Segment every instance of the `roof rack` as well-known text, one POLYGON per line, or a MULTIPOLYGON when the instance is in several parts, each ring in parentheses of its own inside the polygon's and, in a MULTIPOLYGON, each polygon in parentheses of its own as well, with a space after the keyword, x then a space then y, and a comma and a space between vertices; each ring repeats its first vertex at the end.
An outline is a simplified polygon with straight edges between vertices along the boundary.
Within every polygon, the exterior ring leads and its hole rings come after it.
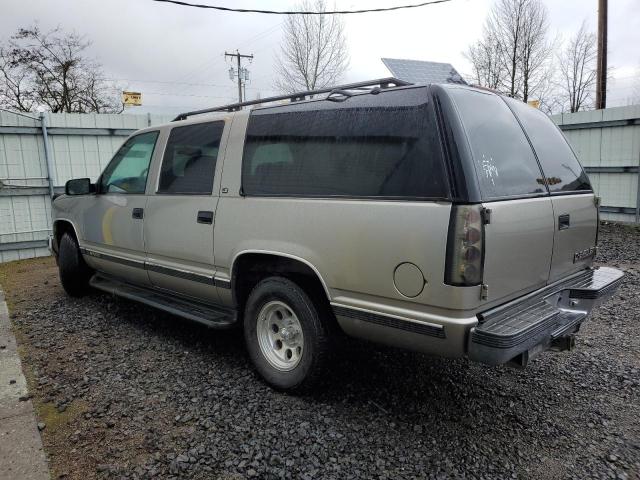
POLYGON ((348 84, 316 90, 299 92, 291 94, 270 97, 215 107, 183 113, 179 114, 173 121, 177 121, 184 120, 191 116, 207 113, 224 111, 229 112, 237 111, 246 106, 257 105, 285 100, 292 102, 296 102, 305 100, 309 97, 325 93, 333 93, 347 95, 347 90, 363 90, 371 88, 379 88, 384 89, 388 88, 412 85, 411 83, 392 77, 348 84))

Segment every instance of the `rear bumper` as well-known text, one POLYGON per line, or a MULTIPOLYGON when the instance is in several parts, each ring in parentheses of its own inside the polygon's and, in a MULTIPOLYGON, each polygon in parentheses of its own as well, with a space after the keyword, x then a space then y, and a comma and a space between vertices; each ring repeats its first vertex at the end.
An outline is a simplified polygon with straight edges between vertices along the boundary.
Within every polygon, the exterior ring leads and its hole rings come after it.
POLYGON ((585 270, 530 294, 480 314, 478 325, 471 329, 468 339, 468 355, 471 360, 492 365, 502 364, 513 360, 523 366, 538 353, 557 345, 570 346, 572 335, 576 333, 592 309, 613 295, 623 280, 624 273, 619 270, 606 267, 585 270))

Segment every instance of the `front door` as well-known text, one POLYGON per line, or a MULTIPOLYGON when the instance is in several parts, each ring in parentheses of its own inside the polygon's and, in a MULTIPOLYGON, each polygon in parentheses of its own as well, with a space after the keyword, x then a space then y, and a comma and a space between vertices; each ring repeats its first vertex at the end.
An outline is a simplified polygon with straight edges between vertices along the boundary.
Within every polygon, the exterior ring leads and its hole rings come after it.
POLYGON ((225 124, 224 120, 174 127, 170 132, 154 192, 148 199, 145 211, 144 233, 147 255, 146 262, 150 280, 153 286, 186 296, 193 297, 203 301, 217 303, 218 298, 214 284, 213 227, 218 199, 218 188, 214 188, 216 166, 225 124))
POLYGON ((147 199, 145 191, 149 168, 159 133, 158 131, 150 131, 130 137, 115 155, 101 176, 97 188, 97 194, 87 199, 88 206, 83 213, 83 223, 85 227, 84 252, 90 266, 102 272, 114 275, 127 282, 144 285, 149 283, 148 276, 144 267, 145 252, 143 238, 143 220, 147 199))

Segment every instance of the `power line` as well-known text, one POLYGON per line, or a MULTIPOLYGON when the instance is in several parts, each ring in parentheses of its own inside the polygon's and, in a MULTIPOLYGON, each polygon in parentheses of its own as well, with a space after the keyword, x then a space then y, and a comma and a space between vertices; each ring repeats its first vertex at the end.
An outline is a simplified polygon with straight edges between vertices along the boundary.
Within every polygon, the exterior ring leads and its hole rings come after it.
POLYGON ((215 98, 219 99, 226 98, 233 98, 233 96, 215 96, 209 95, 187 94, 172 93, 154 92, 144 92, 145 95, 154 95, 167 96, 186 97, 209 98, 215 98))
POLYGON ((107 78, 104 80, 117 81, 124 81, 142 83, 166 84, 173 85, 184 85, 188 86, 209 87, 216 87, 227 88, 228 85, 215 84, 209 83, 202 83, 182 82, 172 81, 150 80, 139 79, 123 78, 107 78))
POLYGON ((418 8, 430 5, 448 2, 452 0, 433 0, 416 4, 394 6, 394 7, 377 8, 373 9, 351 10, 319 11, 278 11, 254 9, 243 9, 191 3, 179 0, 151 0, 156 2, 167 3, 183 6, 205 9, 212 9, 222 11, 240 13, 254 13, 280 15, 322 15, 345 14, 356 14, 395 11, 397 10, 418 8))
MULTIPOLYGON (((222 61, 223 66, 225 57, 223 55, 221 62, 220 58, 216 59, 206 60, 195 69, 185 76, 182 75, 178 78, 181 80, 191 78, 195 75, 201 79, 206 71, 207 75, 212 67, 217 67, 222 61), (208 63, 210 64, 205 67, 208 63), (212 61, 212 63, 208 62, 212 61)), ((277 31, 277 28, 281 26, 285 22, 281 22, 262 31, 251 37, 241 44, 238 48, 242 48, 253 43, 259 39, 263 39, 277 31)), ((183 82, 177 81, 173 83, 181 83, 183 82)))

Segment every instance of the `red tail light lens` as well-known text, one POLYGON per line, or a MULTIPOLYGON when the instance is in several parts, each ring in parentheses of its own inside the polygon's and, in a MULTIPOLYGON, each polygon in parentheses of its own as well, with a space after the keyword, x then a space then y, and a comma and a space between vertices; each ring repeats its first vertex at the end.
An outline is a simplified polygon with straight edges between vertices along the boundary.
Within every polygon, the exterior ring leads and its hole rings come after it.
POLYGON ((481 205, 459 205, 453 207, 450 221, 447 252, 445 283, 458 286, 470 286, 482 284, 484 240, 484 234, 481 205))

